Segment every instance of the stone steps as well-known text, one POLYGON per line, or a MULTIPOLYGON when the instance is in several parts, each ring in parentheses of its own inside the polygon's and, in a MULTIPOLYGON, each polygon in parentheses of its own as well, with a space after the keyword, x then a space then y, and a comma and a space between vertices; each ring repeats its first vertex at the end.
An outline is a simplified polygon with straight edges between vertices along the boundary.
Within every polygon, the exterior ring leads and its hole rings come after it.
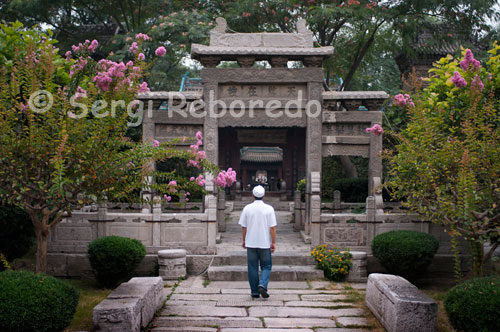
MULTIPOLYGON (((324 274, 322 270, 317 269, 314 265, 273 265, 270 281, 293 281, 316 280, 324 279, 324 274)), ((210 266, 208 270, 208 279, 212 281, 248 281, 247 270, 247 265, 219 265, 217 266, 210 266)))
MULTIPOLYGON (((307 253, 303 253, 291 252, 292 253, 274 252, 272 256, 273 265, 315 265, 314 259, 307 253)), ((211 266, 232 265, 239 265, 246 266, 247 260, 246 251, 234 251, 227 255, 215 256, 211 266)))

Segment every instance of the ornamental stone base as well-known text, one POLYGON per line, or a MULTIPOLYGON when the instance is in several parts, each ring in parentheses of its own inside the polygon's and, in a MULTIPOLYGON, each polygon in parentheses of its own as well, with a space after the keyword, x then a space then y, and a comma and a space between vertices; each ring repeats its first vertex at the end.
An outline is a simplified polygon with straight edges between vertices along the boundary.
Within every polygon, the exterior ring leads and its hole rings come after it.
POLYGON ((167 250, 162 250, 158 251, 159 275, 165 280, 176 280, 180 277, 186 277, 186 250, 182 249, 169 249, 167 250))

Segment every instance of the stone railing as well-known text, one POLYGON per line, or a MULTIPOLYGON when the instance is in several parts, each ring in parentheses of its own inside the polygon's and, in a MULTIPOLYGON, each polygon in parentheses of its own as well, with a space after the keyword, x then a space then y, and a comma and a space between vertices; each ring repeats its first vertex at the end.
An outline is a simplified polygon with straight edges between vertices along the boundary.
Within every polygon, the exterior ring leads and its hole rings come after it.
POLYGON ((143 243, 147 251, 147 255, 134 273, 141 275, 148 275, 154 272, 157 259, 157 251, 164 249, 185 249, 189 255, 212 255, 216 253, 216 240, 217 226, 216 222, 217 206, 217 198, 209 192, 204 199, 204 209, 200 211, 178 213, 174 211, 164 213, 161 204, 154 204, 152 209, 142 209, 142 212, 132 211, 117 211, 109 210, 106 204, 81 211, 75 211, 71 218, 65 219, 54 228, 51 234, 48 245, 48 272, 53 275, 64 276, 93 276, 92 270, 87 258, 87 247, 90 242, 100 237, 114 235, 137 239, 143 243))

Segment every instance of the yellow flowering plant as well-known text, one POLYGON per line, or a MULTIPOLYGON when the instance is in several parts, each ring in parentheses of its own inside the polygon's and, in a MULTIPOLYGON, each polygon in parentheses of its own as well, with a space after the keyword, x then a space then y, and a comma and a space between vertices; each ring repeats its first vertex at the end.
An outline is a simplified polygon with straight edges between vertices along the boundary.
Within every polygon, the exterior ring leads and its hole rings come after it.
POLYGON ((342 251, 335 247, 328 249, 327 244, 317 246, 311 251, 311 256, 315 259, 317 266, 323 270, 326 278, 332 281, 343 281, 347 276, 352 266, 352 255, 348 248, 342 251))

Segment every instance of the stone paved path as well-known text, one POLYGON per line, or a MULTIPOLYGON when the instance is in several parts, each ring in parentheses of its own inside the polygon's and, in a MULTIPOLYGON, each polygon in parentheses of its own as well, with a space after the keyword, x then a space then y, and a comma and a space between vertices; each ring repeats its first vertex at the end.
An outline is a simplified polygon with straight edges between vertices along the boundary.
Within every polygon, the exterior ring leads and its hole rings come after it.
POLYGON ((249 287, 247 282, 237 281, 213 281, 208 284, 200 277, 192 277, 183 281, 176 287, 166 287, 165 291, 170 296, 164 307, 152 323, 151 332, 181 331, 186 332, 313 332, 353 332, 370 331, 369 321, 365 317, 369 314, 353 303, 345 286, 349 285, 361 293, 365 290, 366 284, 332 284, 326 281, 314 281, 270 282, 269 287, 270 299, 252 299, 249 295, 249 287))

